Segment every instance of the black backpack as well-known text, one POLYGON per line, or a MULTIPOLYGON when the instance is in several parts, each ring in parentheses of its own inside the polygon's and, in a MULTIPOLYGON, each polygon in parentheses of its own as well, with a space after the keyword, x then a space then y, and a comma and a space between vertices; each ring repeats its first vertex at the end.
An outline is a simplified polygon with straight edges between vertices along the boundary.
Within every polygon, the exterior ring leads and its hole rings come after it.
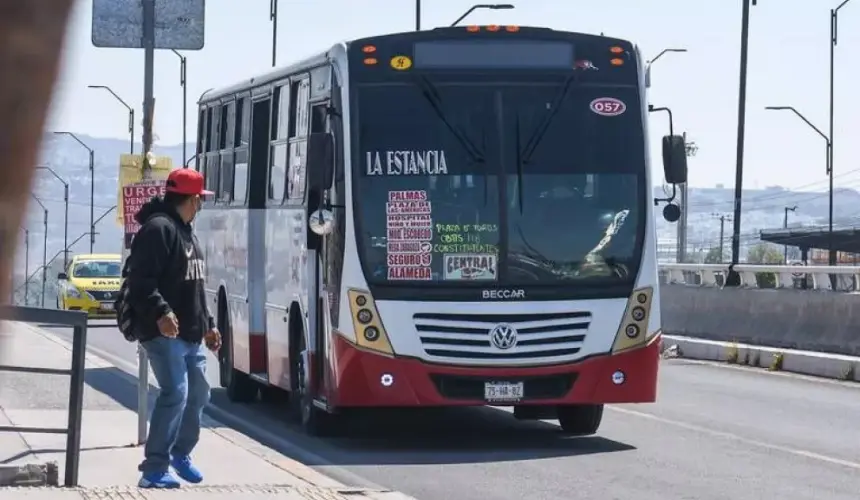
MULTIPOLYGON (((129 255, 126 259, 121 275, 123 280, 121 286, 114 304, 114 308, 116 315, 117 327, 128 342, 137 342, 139 339, 135 331, 136 314, 128 300, 129 290, 128 278, 129 272, 129 255)), ((146 222, 160 216, 165 214, 157 213, 149 217, 146 222)))
POLYGON ((114 303, 114 307, 116 314, 117 327, 128 342, 136 342, 138 339, 134 331, 135 315, 134 311, 128 301, 129 290, 128 279, 128 260, 127 258, 123 268, 122 275, 123 281, 114 303))

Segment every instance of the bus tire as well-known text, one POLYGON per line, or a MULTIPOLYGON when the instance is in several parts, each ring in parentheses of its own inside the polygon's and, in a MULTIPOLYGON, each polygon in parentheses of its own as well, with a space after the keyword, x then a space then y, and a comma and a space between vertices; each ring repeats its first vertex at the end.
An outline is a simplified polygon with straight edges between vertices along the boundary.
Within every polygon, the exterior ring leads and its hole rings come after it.
POLYGON ((598 430, 601 424, 604 411, 604 404, 596 405, 569 405, 559 406, 557 410, 557 417, 562 430, 566 434, 577 436, 586 436, 595 434, 598 430))
POLYGON ((234 368, 232 344, 232 329, 229 315, 226 310, 226 303, 223 292, 219 296, 217 325, 222 337, 222 344, 218 354, 219 364, 219 384, 226 389, 226 393, 230 401, 240 403, 249 403, 256 400, 259 389, 259 385, 246 374, 234 368))
POLYGON ((301 425, 307 434, 316 437, 324 437, 332 435, 334 416, 314 405, 314 397, 305 376, 305 367, 306 347, 304 332, 299 328, 291 332, 291 346, 290 350, 291 358, 291 369, 289 402, 291 414, 301 425))

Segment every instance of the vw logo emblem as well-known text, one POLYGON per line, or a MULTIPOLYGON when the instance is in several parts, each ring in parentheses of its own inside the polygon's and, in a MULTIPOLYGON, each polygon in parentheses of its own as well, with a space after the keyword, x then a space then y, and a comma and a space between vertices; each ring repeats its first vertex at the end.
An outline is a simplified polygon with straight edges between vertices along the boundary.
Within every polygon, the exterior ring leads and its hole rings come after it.
POLYGON ((498 324, 489 331, 489 338, 492 345, 501 350, 506 350, 514 347, 517 343, 517 331, 513 326, 506 324, 498 324))

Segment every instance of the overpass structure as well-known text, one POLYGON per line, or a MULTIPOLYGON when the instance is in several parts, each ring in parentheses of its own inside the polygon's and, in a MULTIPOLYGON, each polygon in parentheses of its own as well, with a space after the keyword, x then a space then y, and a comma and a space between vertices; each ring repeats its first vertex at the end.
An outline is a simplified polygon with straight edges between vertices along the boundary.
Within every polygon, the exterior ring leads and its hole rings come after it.
POLYGON ((833 266, 734 265, 741 278, 741 287, 723 287, 724 277, 729 272, 729 264, 665 264, 660 267, 661 318, 665 334, 709 341, 739 343, 783 349, 802 350, 854 357, 860 354, 860 266, 833 266))

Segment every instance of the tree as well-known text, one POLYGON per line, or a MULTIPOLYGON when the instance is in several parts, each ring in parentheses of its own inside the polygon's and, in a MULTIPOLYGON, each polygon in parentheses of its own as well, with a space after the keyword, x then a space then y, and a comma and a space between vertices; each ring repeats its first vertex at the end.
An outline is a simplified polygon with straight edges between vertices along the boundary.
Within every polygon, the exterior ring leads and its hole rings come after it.
MULTIPOLYGON (((776 265, 783 263, 783 253, 771 244, 762 242, 756 245, 749 250, 747 254, 747 262, 751 264, 776 265)), ((760 273, 756 273, 756 280, 759 288, 775 288, 776 284, 776 274, 769 272, 764 272, 760 273)))
POLYGON ((783 254, 781 250, 776 248, 771 244, 767 243, 759 243, 753 247, 748 251, 747 258, 748 263, 753 264, 766 264, 773 265, 782 264, 783 260, 783 254))
POLYGON ((721 263, 721 252, 719 247, 711 247, 708 251, 704 259, 704 263, 709 264, 716 264, 721 263))

